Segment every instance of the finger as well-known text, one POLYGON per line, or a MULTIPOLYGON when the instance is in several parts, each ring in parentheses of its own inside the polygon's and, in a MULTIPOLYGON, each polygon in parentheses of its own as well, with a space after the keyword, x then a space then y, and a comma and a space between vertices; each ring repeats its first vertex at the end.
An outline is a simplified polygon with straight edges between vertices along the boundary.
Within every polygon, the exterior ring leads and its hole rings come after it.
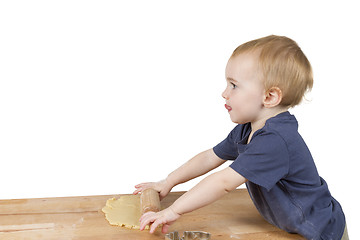
POLYGON ((153 213, 155 212, 150 211, 145 213, 140 217, 139 221, 141 222, 144 218, 153 213))
POLYGON ((135 188, 141 188, 149 183, 141 183, 136 185, 135 184, 135 188))
POLYGON ((167 233, 170 226, 169 224, 163 224, 162 231, 162 233, 165 233, 163 234, 167 233))
POLYGON ((136 195, 143 190, 141 189, 137 189, 132 193, 135 195, 136 195))
POLYGON ((150 223, 155 221, 156 217, 156 214, 153 212, 148 212, 144 214, 140 219, 140 230, 141 230, 145 229, 146 225, 150 224, 150 223))
POLYGON ((148 224, 149 223, 145 220, 144 220, 140 222, 140 231, 143 231, 148 224))
POLYGON ((162 222, 162 220, 160 219, 156 219, 158 220, 155 220, 151 226, 150 231, 150 233, 154 233, 159 224, 163 223, 162 222))
POLYGON ((159 194, 160 202, 166 195, 165 196, 166 192, 165 194, 162 190, 159 194))
POLYGON ((148 187, 148 183, 141 183, 136 185, 135 186, 136 190, 132 193, 135 195, 136 195, 141 192, 148 188, 147 185, 148 187))

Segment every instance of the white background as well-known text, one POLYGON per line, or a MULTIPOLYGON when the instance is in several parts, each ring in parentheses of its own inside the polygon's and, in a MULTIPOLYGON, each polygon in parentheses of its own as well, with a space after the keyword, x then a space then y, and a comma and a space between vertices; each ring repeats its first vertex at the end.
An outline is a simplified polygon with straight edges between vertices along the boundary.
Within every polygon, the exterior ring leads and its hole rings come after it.
MULTIPOLYGON (((298 42, 312 64, 316 81, 308 101, 290 111, 296 115, 300 125, 299 130, 311 150, 321 176, 325 178, 333 195, 343 206, 352 238, 356 239, 356 223, 359 213, 355 196, 359 182, 357 176, 359 123, 358 102, 360 39, 358 32, 359 15, 356 1, 180 1, 63 1, 1 1, 0 6, 0 138, 1 185, 0 199, 131 193, 135 184, 145 181, 156 181, 166 177, 171 171, 199 152, 212 147, 223 139, 235 125, 229 120, 221 94, 225 86, 224 69, 231 52, 241 43, 271 34, 288 36, 298 42)), ((173 190, 189 190, 199 179, 177 187, 173 190)))

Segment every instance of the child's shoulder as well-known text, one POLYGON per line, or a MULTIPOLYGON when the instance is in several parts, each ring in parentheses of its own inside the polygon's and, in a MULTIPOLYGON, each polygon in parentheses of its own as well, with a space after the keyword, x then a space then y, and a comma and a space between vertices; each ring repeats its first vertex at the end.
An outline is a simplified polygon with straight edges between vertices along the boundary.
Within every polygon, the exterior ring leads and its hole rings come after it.
POLYGON ((298 128, 298 123, 296 117, 287 111, 279 114, 274 117, 268 119, 265 124, 264 128, 264 131, 273 131, 277 132, 281 134, 287 134, 291 132, 296 132, 297 134, 298 128))

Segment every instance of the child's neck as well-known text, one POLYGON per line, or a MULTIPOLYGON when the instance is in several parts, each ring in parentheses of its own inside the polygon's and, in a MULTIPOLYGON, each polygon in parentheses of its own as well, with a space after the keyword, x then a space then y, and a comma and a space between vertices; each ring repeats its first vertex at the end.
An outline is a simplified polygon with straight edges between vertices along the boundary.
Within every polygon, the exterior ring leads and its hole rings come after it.
POLYGON ((248 139, 248 143, 250 142, 252 137, 255 132, 263 127, 264 127, 265 124, 267 120, 283 112, 289 111, 287 110, 290 108, 286 107, 276 106, 278 107, 268 108, 263 108, 261 112, 259 113, 258 117, 255 121, 251 122, 251 132, 248 139))

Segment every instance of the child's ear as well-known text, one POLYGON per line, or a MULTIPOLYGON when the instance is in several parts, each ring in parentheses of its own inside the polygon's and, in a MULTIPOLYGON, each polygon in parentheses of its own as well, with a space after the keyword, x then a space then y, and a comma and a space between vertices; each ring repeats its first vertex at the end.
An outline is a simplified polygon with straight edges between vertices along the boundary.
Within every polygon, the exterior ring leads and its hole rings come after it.
POLYGON ((271 88, 265 92, 264 99, 263 101, 264 107, 269 108, 274 107, 280 104, 282 99, 282 92, 280 88, 276 87, 273 87, 271 88))

